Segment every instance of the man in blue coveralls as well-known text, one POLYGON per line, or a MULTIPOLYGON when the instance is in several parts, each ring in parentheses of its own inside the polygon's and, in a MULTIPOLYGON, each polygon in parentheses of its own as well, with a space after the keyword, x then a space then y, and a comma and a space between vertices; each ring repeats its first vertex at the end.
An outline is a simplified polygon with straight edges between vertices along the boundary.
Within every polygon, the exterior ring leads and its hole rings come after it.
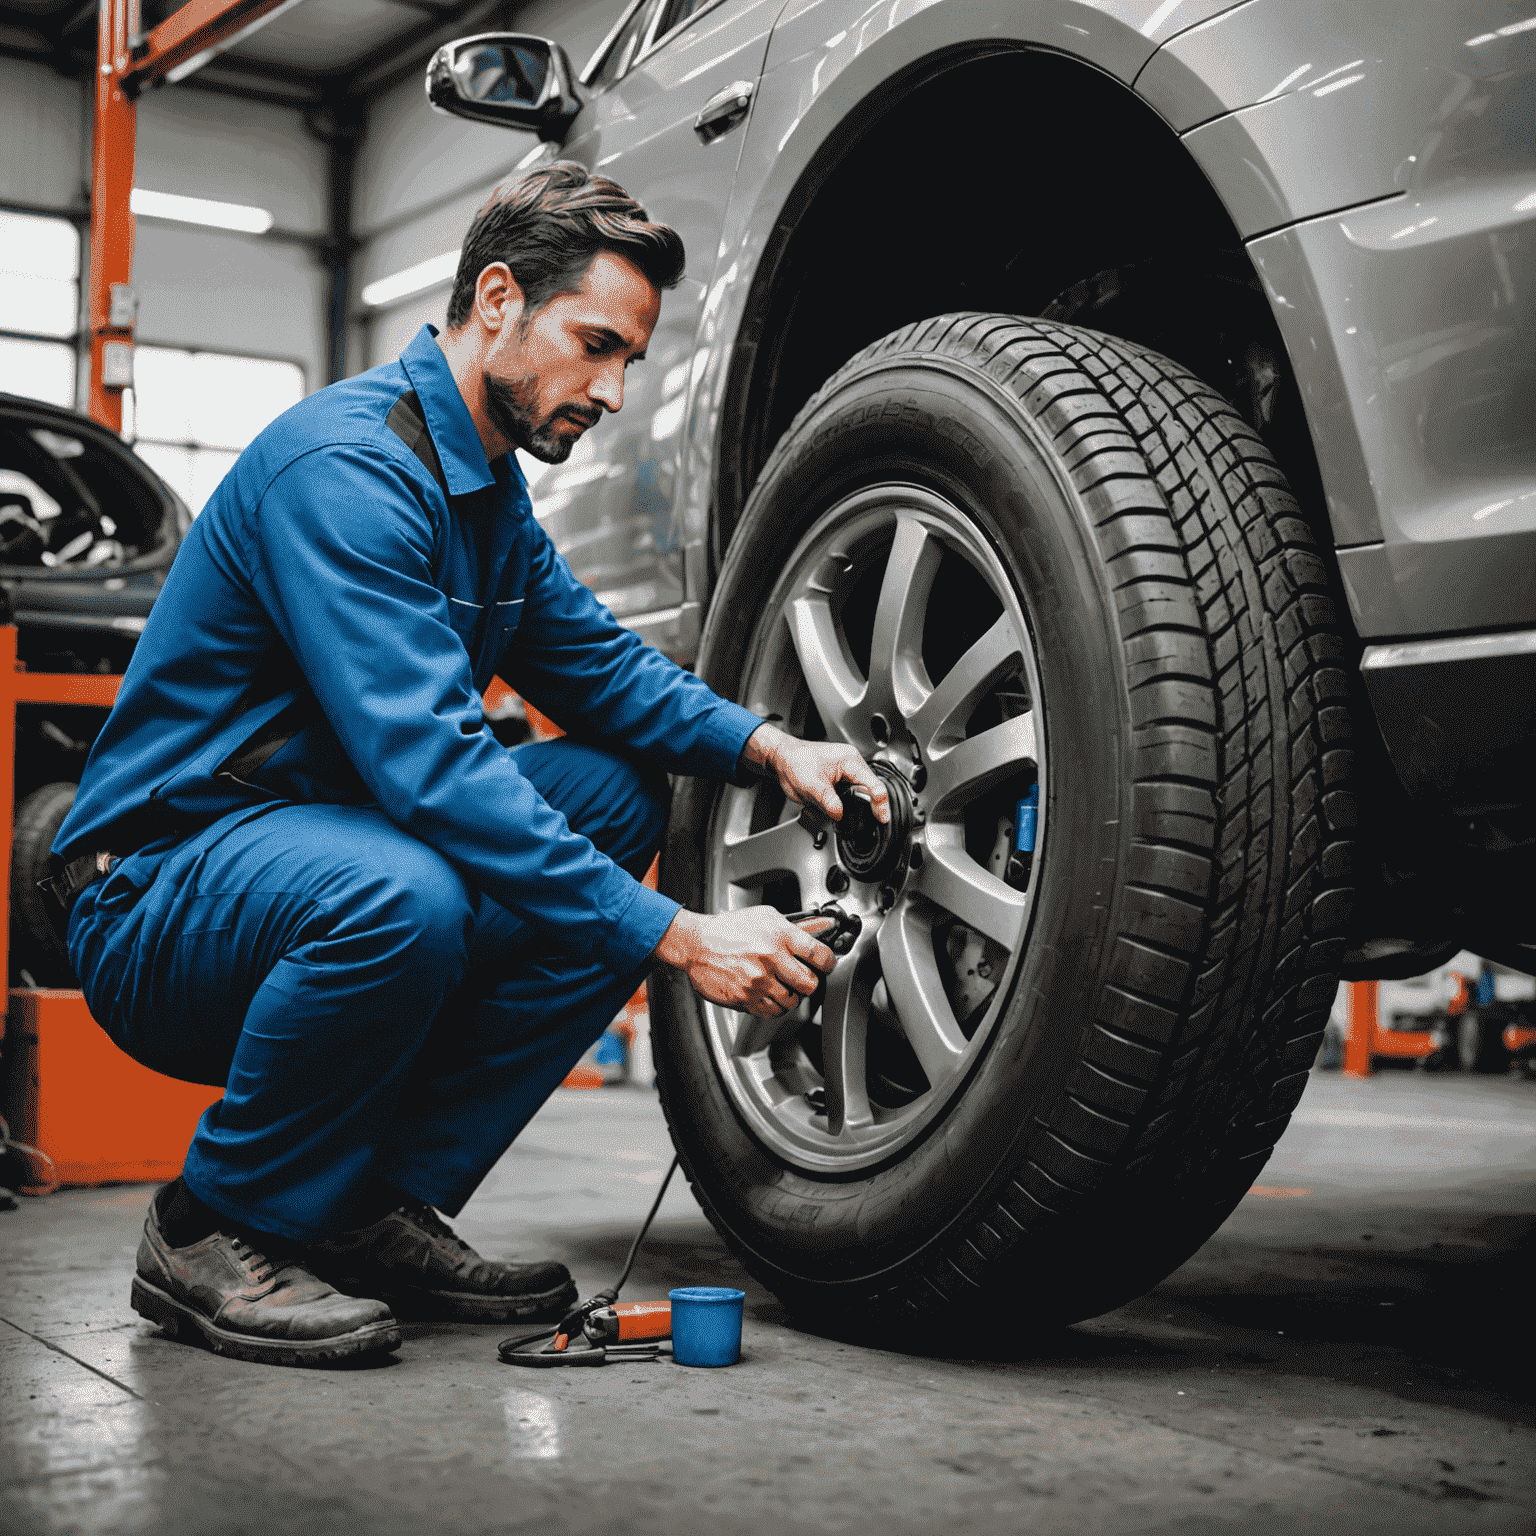
POLYGON ((319 392, 275 421, 241 456, 193 526, 168 576, 54 847, 71 957, 94 1017, 130 1056, 163 1073, 225 1088, 198 1126, 181 1176, 153 1197, 137 1259, 132 1305, 165 1328, 246 1360, 310 1364, 399 1347, 396 1313, 497 1322, 558 1312, 575 1294, 562 1264, 486 1262, 445 1224, 655 962, 679 968, 711 1000, 771 1017, 794 1007, 834 961, 827 947, 768 907, 701 917, 639 884, 660 842, 667 771, 724 778, 772 773, 789 797, 839 817, 838 781, 862 785, 885 820, 884 788, 851 747, 797 741, 729 702, 623 629, 571 572, 535 519, 512 448, 558 463, 603 413, 621 408, 625 367, 643 358, 664 291, 683 276, 682 242, 612 182, 557 163, 498 190, 467 233, 442 335, 425 327, 396 362, 319 392), (506 751, 483 720, 481 693, 498 671, 571 732, 562 740, 506 751))

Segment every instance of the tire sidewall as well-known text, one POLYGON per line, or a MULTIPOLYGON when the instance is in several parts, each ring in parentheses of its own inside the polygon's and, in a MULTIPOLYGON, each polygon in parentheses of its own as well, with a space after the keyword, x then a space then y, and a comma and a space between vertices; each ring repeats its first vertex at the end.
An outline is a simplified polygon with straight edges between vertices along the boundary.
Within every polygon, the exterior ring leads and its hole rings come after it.
MULTIPOLYGON (((1084 503, 1051 457, 1043 434, 1026 409, 982 373, 944 357, 895 354, 854 369, 799 419, 769 462, 732 542, 701 647, 699 674, 725 697, 739 697, 755 625, 745 620, 815 519, 856 490, 878 482, 919 484, 958 505, 991 543, 1018 592, 1033 639, 1042 692, 1048 792, 1037 897, 1025 948, 1000 1020, 943 1113, 887 1164, 842 1178, 808 1174, 765 1150, 752 1134, 722 1083, 705 1036, 703 1008, 684 980, 667 974, 657 1018, 659 1075, 664 1100, 692 1101, 688 1114, 670 1116, 685 1165, 705 1169, 710 1214, 783 1295, 806 1283, 861 1287, 913 1262, 987 1201, 1043 1128, 1078 1059, 1116 930, 1114 909, 1125 844, 1129 705, 1114 604, 1084 503), (766 1256, 794 1252, 793 1270, 766 1256)), ((663 857, 662 887, 687 905, 702 908, 717 787, 690 779, 678 795, 663 857)))

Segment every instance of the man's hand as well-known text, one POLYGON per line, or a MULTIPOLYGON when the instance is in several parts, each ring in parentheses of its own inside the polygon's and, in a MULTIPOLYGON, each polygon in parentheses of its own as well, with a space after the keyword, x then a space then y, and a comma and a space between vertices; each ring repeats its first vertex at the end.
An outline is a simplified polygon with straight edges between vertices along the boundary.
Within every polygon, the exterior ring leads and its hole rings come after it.
POLYGON ((831 950, 811 935, 834 927, 831 919, 815 918, 798 925, 790 924, 776 909, 763 906, 710 915, 679 911, 654 952, 659 962, 684 971, 693 988, 708 1000, 730 1008, 770 1018, 792 1011, 817 986, 820 974, 831 972, 836 960, 831 950))
POLYGON ((843 811, 836 785, 844 781, 866 792, 877 820, 888 823, 890 815, 886 786, 856 749, 846 744, 803 741, 765 723, 750 736, 742 755, 747 762, 776 776, 788 800, 813 808, 832 821, 841 821, 843 811))

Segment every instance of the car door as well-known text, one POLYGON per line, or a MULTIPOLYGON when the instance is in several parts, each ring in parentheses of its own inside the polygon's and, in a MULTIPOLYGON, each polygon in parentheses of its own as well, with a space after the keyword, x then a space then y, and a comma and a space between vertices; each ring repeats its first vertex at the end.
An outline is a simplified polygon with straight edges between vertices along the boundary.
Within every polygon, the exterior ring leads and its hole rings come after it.
POLYGON ((575 137, 558 152, 616 180, 643 203, 651 217, 676 227, 684 240, 688 264, 683 284, 664 296, 660 319, 645 362, 629 370, 623 413, 583 438, 567 463, 540 471, 533 486, 536 513, 576 572, 626 624, 663 649, 687 657, 686 637, 679 636, 683 565, 673 519, 680 444, 695 348, 753 90, 759 77, 770 31, 784 0, 636 0, 582 76, 589 98, 575 137), (707 108, 716 119, 696 127, 707 108))

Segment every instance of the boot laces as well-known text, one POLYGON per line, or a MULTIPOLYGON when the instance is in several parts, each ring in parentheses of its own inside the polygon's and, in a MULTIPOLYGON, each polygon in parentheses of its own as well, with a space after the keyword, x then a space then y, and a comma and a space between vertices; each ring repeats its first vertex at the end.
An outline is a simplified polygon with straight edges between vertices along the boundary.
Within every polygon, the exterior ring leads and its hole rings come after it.
POLYGON ((415 1203, 400 1207, 406 1214, 435 1238, 449 1246, 461 1261, 478 1262, 480 1257, 464 1240, 460 1238, 432 1207, 415 1203))
POLYGON ((255 1282, 264 1283, 285 1266, 249 1244, 245 1239, 233 1235, 230 1239, 231 1249, 240 1260, 255 1282))

